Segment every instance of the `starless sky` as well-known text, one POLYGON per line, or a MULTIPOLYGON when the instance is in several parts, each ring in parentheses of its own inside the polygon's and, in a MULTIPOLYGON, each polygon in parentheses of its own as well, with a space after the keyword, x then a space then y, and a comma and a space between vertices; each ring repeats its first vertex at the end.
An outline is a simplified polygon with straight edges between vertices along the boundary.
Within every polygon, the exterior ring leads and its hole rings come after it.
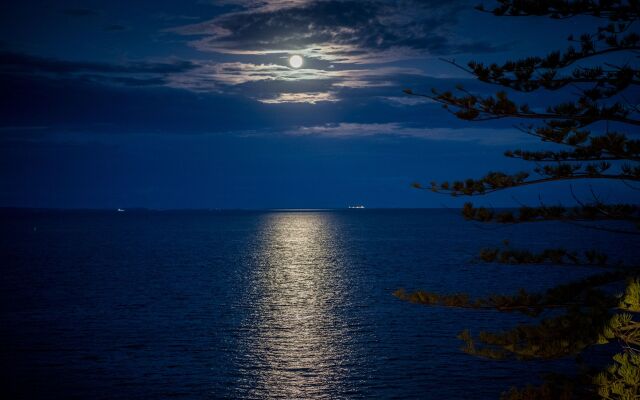
MULTIPOLYGON (((475 1, 407 0, 347 0, 43 1, 3 1, 0 10, 0 206, 88 208, 142 207, 157 208, 330 208, 362 203, 370 207, 424 207, 459 206, 462 201, 409 188, 411 183, 478 177, 490 170, 521 171, 526 165, 501 157, 505 149, 540 146, 514 129, 514 121, 470 123, 457 120, 435 104, 402 94, 404 88, 427 92, 432 88, 452 89, 459 83, 479 92, 496 91, 495 87, 482 86, 441 59, 500 61, 562 49, 569 33, 593 32, 595 20, 584 17, 559 22, 543 18, 500 18, 474 10, 475 1), (300 69, 292 69, 287 60, 296 53, 305 59, 300 69)), ((539 201, 537 188, 498 194, 483 200, 497 206, 539 201)), ((542 188, 543 199, 549 202, 571 199, 563 185, 542 188)), ((637 198, 637 193, 624 188, 600 185, 609 200, 637 198)), ((547 93, 529 95, 528 104, 541 106, 547 93)))

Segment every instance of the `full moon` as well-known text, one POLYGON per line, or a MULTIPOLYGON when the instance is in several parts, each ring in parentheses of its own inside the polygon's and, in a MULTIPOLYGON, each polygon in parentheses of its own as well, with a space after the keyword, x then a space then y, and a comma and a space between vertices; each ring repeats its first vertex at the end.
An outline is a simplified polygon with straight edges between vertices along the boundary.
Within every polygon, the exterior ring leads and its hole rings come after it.
POLYGON ((297 55, 294 55, 289 58, 289 63, 292 68, 300 68, 303 64, 303 59, 301 56, 297 55))

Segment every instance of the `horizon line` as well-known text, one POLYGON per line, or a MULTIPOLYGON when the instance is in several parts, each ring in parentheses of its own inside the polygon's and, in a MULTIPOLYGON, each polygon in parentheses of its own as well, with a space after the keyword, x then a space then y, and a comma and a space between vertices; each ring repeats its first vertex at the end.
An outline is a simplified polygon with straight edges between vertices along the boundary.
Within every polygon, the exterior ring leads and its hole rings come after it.
MULTIPOLYGON (((122 209, 125 212, 157 212, 180 211, 205 211, 209 212, 220 211, 324 211, 351 210, 355 212, 370 210, 416 210, 439 209, 462 209, 462 207, 367 207, 363 209, 355 209, 348 206, 340 207, 311 207, 307 208, 277 207, 262 207, 210 208, 161 208, 139 207, 122 208, 114 207, 40 207, 18 206, 0 206, 0 211, 96 211, 117 212, 122 209)), ((494 207, 497 208, 513 208, 511 207, 494 207)))

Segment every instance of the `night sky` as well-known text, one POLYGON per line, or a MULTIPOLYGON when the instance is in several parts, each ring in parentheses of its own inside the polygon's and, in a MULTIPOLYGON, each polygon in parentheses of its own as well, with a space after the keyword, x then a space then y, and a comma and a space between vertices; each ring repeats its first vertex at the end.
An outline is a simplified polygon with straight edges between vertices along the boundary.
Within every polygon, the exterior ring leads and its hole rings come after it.
MULTIPOLYGON (((502 61, 564 48, 568 34, 594 31, 594 20, 587 17, 555 22, 546 18, 500 18, 473 9, 477 1, 360 0, 34 1, 4 1, 0 7, 0 206, 80 208, 330 208, 361 204, 371 207, 457 207, 465 201, 410 188, 411 183, 480 177, 489 170, 519 171, 531 166, 501 156, 506 149, 542 147, 515 129, 513 120, 478 123, 459 121, 436 104, 403 94, 405 87, 428 93, 431 88, 453 89, 457 83, 484 94, 498 89, 478 84, 470 76, 440 59, 502 61), (289 65, 290 56, 301 55, 305 63, 298 70, 289 65)), ((566 184, 513 190, 481 199, 484 204, 503 206, 572 200, 566 184)), ((575 183, 577 193, 595 185, 606 201, 639 200, 640 193, 618 184, 575 183)), ((534 108, 568 94, 539 92, 526 98, 534 108)))

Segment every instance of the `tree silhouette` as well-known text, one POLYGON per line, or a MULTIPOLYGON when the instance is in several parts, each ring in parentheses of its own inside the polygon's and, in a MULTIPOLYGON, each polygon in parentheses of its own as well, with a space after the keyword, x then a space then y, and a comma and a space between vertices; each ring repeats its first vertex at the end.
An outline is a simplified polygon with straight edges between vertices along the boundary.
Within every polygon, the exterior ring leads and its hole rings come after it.
MULTIPOLYGON (((592 32, 568 38, 569 46, 563 51, 554 51, 543 57, 532 57, 490 65, 473 61, 464 66, 453 60, 444 60, 471 74, 479 81, 504 88, 491 96, 477 95, 459 85, 455 91, 433 91, 427 94, 404 90, 409 95, 426 97, 440 104, 459 119, 470 121, 483 121, 508 118, 521 119, 517 126, 520 131, 554 146, 554 150, 514 150, 505 152, 504 156, 531 162, 533 170, 516 173, 490 172, 480 178, 449 182, 432 182, 428 185, 414 184, 416 188, 458 196, 479 196, 506 189, 555 181, 594 180, 610 180, 640 191, 640 141, 630 137, 640 126, 640 105, 630 97, 639 93, 633 89, 640 84, 640 73, 636 62, 640 56, 640 36, 632 30, 640 15, 640 2, 636 0, 500 0, 493 9, 477 8, 481 11, 509 17, 538 16, 561 20, 587 15, 603 22, 592 32), (548 100, 553 100, 554 92, 573 95, 572 100, 548 105, 544 110, 513 101, 514 93, 546 92, 548 100), (625 61, 621 64, 610 62, 611 58, 625 61)), ((508 243, 502 247, 481 250, 479 257, 482 261, 509 264, 539 264, 589 266, 603 270, 586 278, 554 287, 542 293, 532 293, 522 290, 513 295, 496 295, 473 300, 467 294, 444 295, 422 291, 411 293, 399 290, 394 294, 401 299, 427 305, 518 312, 537 319, 529 325, 520 325, 502 332, 480 332, 477 336, 465 329, 458 337, 464 341, 463 350, 474 355, 498 359, 551 359, 573 355, 577 357, 590 345, 618 342, 621 347, 609 367, 603 371, 585 368, 571 378, 552 376, 541 386, 510 390, 502 395, 509 399, 562 399, 579 398, 640 399, 640 323, 633 314, 640 312, 640 283, 637 266, 611 261, 607 255, 596 250, 577 252, 561 248, 548 249, 539 253, 511 248, 508 243), (626 293, 617 296, 604 286, 626 281, 626 293)), ((584 202, 574 195, 576 206, 523 206, 517 211, 499 211, 466 203, 462 212, 465 219, 487 223, 514 224, 544 221, 562 221, 616 234, 640 235, 640 206, 633 204, 607 204, 592 191, 592 199, 584 202), (610 225, 606 221, 625 221, 627 226, 621 228, 621 223, 610 225)))

